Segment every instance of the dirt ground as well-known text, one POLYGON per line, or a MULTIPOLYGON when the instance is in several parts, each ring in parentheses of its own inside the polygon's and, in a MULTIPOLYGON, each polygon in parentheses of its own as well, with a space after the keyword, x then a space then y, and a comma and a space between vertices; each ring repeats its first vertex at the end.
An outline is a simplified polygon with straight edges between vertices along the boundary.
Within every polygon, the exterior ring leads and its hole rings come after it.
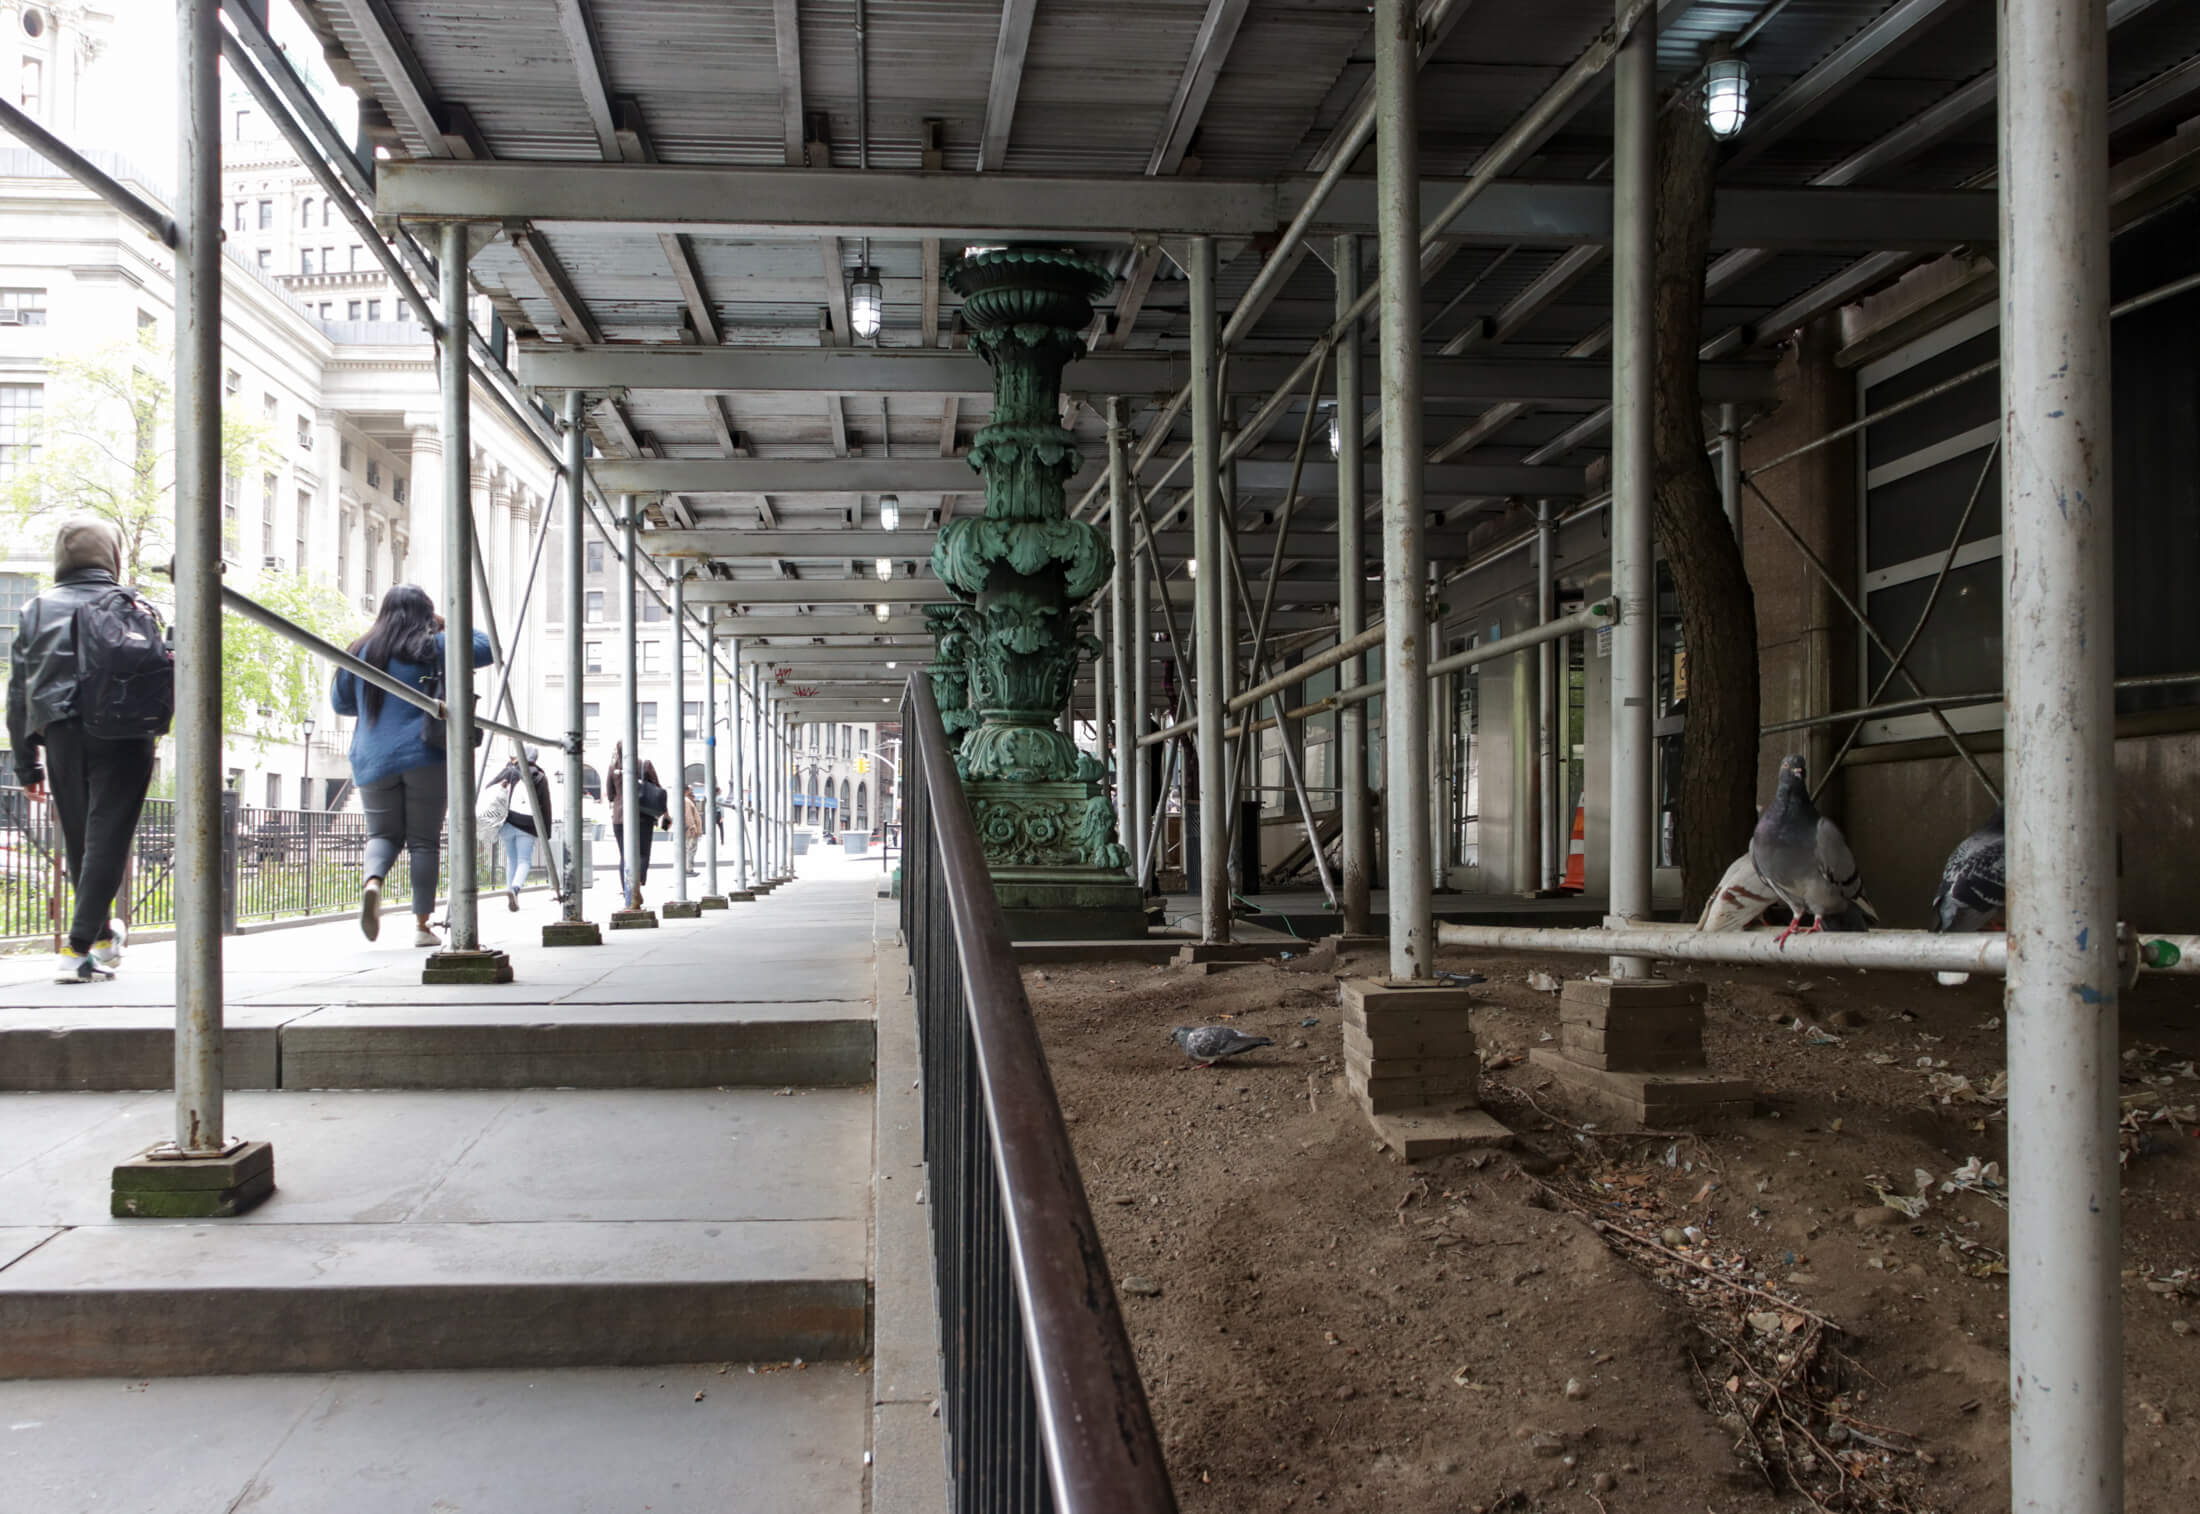
MULTIPOLYGON (((1714 1069, 1756 1081, 1757 1117, 1697 1136, 1633 1135, 1597 1128, 1524 1060, 1557 1034, 1558 998, 1528 980, 1587 966, 1446 950, 1441 967, 1485 974, 1475 1024, 1484 1065, 1484 1105, 1521 1136, 1513 1152, 1464 1153, 1407 1166, 1382 1151, 1343 1083, 1335 970, 1316 955, 1298 972, 1263 963, 1208 977, 1147 965, 1049 966, 1024 973, 1182 1503, 1187 1511, 1719 1511, 1894 1508, 1983 1514, 2008 1508, 2005 1212, 1995 1193, 2005 1155, 1999 979, 1946 989, 1914 975, 1710 969, 1707 1044, 1714 1069), (1193 1070, 1166 1036, 1170 1025, 1226 1022, 1279 1044, 1213 1070, 1193 1070)), ((2200 1507, 2200 1077, 2200 983, 2155 977, 2127 997, 2124 1028, 2128 1507, 2136 1511, 2200 1507)))

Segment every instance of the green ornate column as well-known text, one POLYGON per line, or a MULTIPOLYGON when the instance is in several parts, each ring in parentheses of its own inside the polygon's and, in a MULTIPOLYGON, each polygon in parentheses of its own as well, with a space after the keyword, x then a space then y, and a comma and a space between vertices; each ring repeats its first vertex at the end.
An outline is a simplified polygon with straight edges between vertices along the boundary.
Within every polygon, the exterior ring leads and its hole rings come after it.
POLYGON ((1057 725, 1071 698, 1080 654, 1096 651, 1083 606, 1108 581, 1114 562, 1098 528, 1066 517, 1063 483, 1082 463, 1074 438, 1058 422, 1061 374, 1082 349, 1094 302, 1112 283, 1105 269, 1064 251, 1013 247, 966 258, 949 275, 975 346, 993 368, 992 420, 975 435, 968 459, 986 480, 984 515, 952 521, 940 532, 933 559, 935 574, 969 607, 956 625, 936 628, 935 692, 946 693, 937 663, 952 660, 951 640, 961 639, 973 722, 961 741, 958 760, 983 846, 1013 934, 1019 939, 1139 936, 1145 933, 1144 903, 1116 834, 1101 763, 1082 756, 1057 725))

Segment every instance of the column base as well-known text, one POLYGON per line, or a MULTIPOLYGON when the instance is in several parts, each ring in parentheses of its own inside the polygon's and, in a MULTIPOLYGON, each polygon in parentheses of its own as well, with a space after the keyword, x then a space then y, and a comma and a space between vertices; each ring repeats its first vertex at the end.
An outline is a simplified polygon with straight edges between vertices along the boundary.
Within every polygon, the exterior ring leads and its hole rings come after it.
POLYGON ((1561 993, 1560 1045, 1532 1052, 1532 1064, 1554 1076, 1578 1102, 1603 1114, 1654 1128, 1668 1128, 1751 1115, 1755 1091, 1746 1081, 1719 1076, 1709 1071, 1703 1049, 1704 983, 1692 980, 1591 978, 1568 980, 1561 993))
POLYGON ((729 907, 728 900, 724 895, 704 895, 698 902, 701 910, 723 910, 729 907))
POLYGON ((1635 1072, 1589 1067, 1547 1047, 1531 1051, 1531 1066, 1550 1074, 1577 1105, 1654 1129, 1676 1129, 1698 1124, 1750 1117, 1755 1111, 1754 1086, 1743 1080, 1726 1078, 1707 1072, 1635 1072))
POLYGON ((568 946, 593 946, 602 944, 601 928, 593 922, 560 920, 545 925, 542 930, 542 943, 545 947, 568 946))
POLYGON ((659 928, 660 923, 657 914, 650 909, 614 909, 609 920, 610 928, 615 930, 659 928))
POLYGON ((699 918, 702 911, 702 906, 699 900, 671 900, 664 903, 660 908, 662 919, 690 919, 699 918))
POLYGON ((159 1156, 164 1148, 158 1146, 113 1168, 110 1213, 117 1218, 227 1218, 249 1211, 275 1192, 271 1143, 263 1141, 238 1142, 222 1154, 205 1157, 159 1156))
POLYGON ((1074 866, 1037 867, 995 866, 991 873, 1012 941, 1144 939, 1148 929, 1143 896, 1126 874, 1096 867, 1074 866))
POLYGON ((1471 1148, 1508 1147, 1516 1141, 1515 1133, 1485 1111, 1472 1105, 1456 1108, 1434 1105, 1380 1115, 1368 1113, 1368 1120, 1385 1146, 1409 1163, 1471 1148))
POLYGON ((430 953, 424 965, 422 982, 427 985, 448 984, 495 984, 513 982, 513 973, 508 953, 495 949, 447 950, 430 953))
POLYGON ((753 902, 758 895, 754 889, 729 890, 723 897, 726 904, 730 905, 736 903, 753 902))

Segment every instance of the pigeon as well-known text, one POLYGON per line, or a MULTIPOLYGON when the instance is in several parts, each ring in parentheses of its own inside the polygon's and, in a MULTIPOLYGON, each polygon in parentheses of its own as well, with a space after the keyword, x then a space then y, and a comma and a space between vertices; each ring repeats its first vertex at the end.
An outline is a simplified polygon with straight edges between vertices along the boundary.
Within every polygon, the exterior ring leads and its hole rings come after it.
POLYGON ((1219 1061, 1262 1047, 1274 1046, 1272 1038, 1248 1035, 1228 1026, 1211 1025, 1195 1027, 1174 1027, 1169 1034, 1197 1067, 1210 1067, 1219 1061))
POLYGON ((1998 806, 1986 824, 1959 842, 1947 858, 1934 904, 1934 932, 1977 932, 2001 922, 2005 914, 2005 810, 1998 806))
POLYGON ((1696 928, 1700 932, 1726 932, 1743 930, 1754 924, 1779 900, 1760 874, 1750 855, 1746 852, 1728 868, 1719 885, 1705 905, 1696 928))
POLYGON ((1778 938, 1779 945, 1798 929, 1804 914, 1812 917, 1809 933, 1863 931, 1878 917, 1866 898, 1853 854, 1837 825, 1817 813, 1808 791, 1805 759, 1793 753, 1783 759, 1774 799, 1762 814, 1752 835, 1749 856, 1765 883, 1795 917, 1778 938))

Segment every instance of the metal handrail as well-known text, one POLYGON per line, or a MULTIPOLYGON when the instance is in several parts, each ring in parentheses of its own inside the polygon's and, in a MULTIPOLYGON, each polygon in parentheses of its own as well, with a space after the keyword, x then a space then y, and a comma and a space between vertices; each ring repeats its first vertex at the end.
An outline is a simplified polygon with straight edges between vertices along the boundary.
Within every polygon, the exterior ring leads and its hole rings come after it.
POLYGON ((921 673, 912 677, 902 711, 912 780, 904 784, 902 924, 911 959, 920 1030, 928 1194, 941 1325, 943 1402, 954 1504, 958 1510, 1050 1510, 1065 1514, 1172 1514, 1177 1506, 1104 1255, 992 881, 931 691, 921 673))

